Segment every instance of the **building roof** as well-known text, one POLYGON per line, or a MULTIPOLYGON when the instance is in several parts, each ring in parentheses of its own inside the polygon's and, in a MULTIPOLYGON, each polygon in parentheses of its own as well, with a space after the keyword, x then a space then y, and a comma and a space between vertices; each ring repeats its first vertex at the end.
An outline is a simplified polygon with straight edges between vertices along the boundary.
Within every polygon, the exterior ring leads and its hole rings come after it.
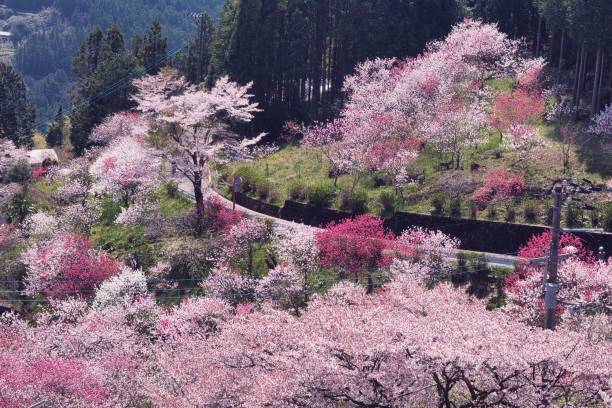
POLYGON ((12 33, 4 31, 0 31, 0 37, 12 37, 12 33))
POLYGON ((28 161, 30 165, 42 165, 43 162, 48 159, 52 161, 59 162, 59 159, 54 149, 38 149, 36 150, 31 150, 27 152, 28 156, 28 161))

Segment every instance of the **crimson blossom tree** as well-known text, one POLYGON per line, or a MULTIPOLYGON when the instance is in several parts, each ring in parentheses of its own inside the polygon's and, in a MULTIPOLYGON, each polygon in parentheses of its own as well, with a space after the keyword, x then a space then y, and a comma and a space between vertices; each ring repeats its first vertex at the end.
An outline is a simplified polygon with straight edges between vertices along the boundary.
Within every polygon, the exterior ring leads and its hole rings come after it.
POLYGON ((353 275, 357 283, 361 275, 366 274, 369 292, 373 290, 373 281, 372 272, 377 268, 388 265, 392 260, 384 251, 393 247, 394 239, 393 235, 384 228, 382 219, 366 214, 337 223, 332 223, 325 229, 315 234, 319 251, 319 261, 322 267, 339 268, 353 275))
POLYGON ((23 261, 26 266, 25 293, 31 296, 35 296, 41 293, 50 298, 83 297, 94 297, 94 289, 104 280, 120 272, 119 263, 103 252, 93 249, 90 241, 84 236, 63 231, 45 243, 35 244, 27 250, 23 256, 23 261))
POLYGON ((263 135, 257 138, 240 141, 236 133, 232 131, 232 125, 250 122, 254 113, 258 112, 257 103, 250 103, 252 96, 248 92, 252 84, 241 86, 232 82, 226 77, 220 78, 211 90, 205 91, 193 86, 188 86, 184 78, 179 77, 174 71, 166 70, 154 76, 148 76, 133 82, 138 91, 134 98, 140 111, 153 121, 166 137, 159 144, 161 157, 191 182, 193 187, 197 212, 200 219, 204 214, 204 203, 203 184, 212 162, 223 162, 244 157, 246 153, 246 148, 258 142, 263 135))
POLYGON ((499 169, 493 170, 486 173, 485 181, 483 186, 474 192, 473 198, 480 206, 485 206, 494 199, 500 200, 518 196, 522 194, 525 189, 524 174, 520 171, 511 171, 505 167, 500 167, 499 169))

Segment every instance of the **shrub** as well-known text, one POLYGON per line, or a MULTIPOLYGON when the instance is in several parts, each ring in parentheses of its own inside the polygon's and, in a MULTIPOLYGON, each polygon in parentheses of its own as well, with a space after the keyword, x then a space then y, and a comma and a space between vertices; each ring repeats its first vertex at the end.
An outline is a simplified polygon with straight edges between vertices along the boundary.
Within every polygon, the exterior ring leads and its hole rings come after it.
POLYGON ((360 190, 352 193, 348 190, 344 190, 340 192, 339 201, 339 205, 341 210, 349 211, 360 214, 367 212, 368 196, 366 191, 360 190))
POLYGON ((11 167, 6 171, 6 177, 5 175, 6 182, 11 182, 22 183, 26 182, 30 180, 32 176, 32 171, 30 165, 26 162, 21 162, 11 167))
POLYGON ((272 203, 278 203, 280 200, 280 194, 278 191, 274 190, 271 190, 269 194, 269 201, 272 203))
POLYGON ((602 226, 606 232, 612 232, 612 204, 608 204, 604 211, 603 220, 602 226))
POLYGON ((444 211, 444 207, 446 203, 446 197, 444 194, 438 193, 440 194, 435 194, 431 200, 431 204, 433 208, 432 214, 442 214, 444 211))
POLYGON ((218 197, 213 197, 212 199, 208 199, 205 203, 204 209, 205 217, 205 224, 214 231, 220 233, 228 231, 233 226, 239 223, 242 219, 242 213, 226 208, 218 197))
POLYGON ((450 203, 449 208, 449 212, 452 217, 461 217, 461 201, 458 199, 452 199, 450 203))
POLYGON ((256 183, 256 192, 259 199, 265 200, 269 197, 270 193, 272 190, 272 184, 269 180, 263 179, 262 180, 258 180, 256 183))
POLYGON ((174 198, 178 197, 178 191, 179 193, 178 184, 175 182, 169 181, 171 182, 166 183, 164 187, 167 195, 172 198, 174 198))
POLYGON ((241 187, 241 191, 244 193, 252 193, 256 192, 258 183, 260 183, 265 180, 264 175, 256 169, 252 167, 248 166, 240 166, 235 172, 234 176, 240 176, 242 180, 241 187))
POLYGON ((477 219, 478 213, 478 206, 476 202, 470 200, 469 204, 470 212, 470 217, 473 219, 477 219))
POLYGON ((491 220, 495 220, 497 217, 497 208, 494 206, 489 206, 487 209, 486 217, 491 220))
POLYGON ((567 227, 572 228, 582 227, 582 210, 578 208, 570 206, 567 209, 565 218, 567 227))
POLYGON ((525 190, 524 174, 520 171, 512 172, 504 167, 502 167, 494 171, 487 172, 484 185, 473 193, 473 198, 482 208, 495 198, 507 199, 507 198, 520 196, 525 190))
POLYGON ((395 194, 391 191, 385 190, 380 193, 379 198, 379 202, 382 207, 382 216, 392 215, 395 211, 395 194))
POLYGON ((534 222, 537 220, 538 214, 538 209, 536 203, 532 202, 528 202, 525 207, 524 210, 524 217, 527 222, 534 222))
POLYGON ((514 207, 508 207, 508 208, 505 215, 505 221, 508 222, 514 222, 516 219, 516 211, 514 207))
POLYGON ((330 207, 335 199, 336 193, 335 189, 331 183, 326 183, 324 182, 307 187, 306 196, 309 203, 315 206, 322 207, 330 207))
POLYGON ((290 199, 297 201, 305 201, 306 197, 307 188, 302 181, 295 180, 289 183, 288 190, 288 194, 290 199))

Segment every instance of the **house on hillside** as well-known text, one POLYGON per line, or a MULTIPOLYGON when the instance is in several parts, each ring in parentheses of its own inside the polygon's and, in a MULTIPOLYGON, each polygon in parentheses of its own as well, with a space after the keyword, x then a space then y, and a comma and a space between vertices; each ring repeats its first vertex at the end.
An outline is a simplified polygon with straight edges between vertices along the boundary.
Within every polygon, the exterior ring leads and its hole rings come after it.
POLYGON ((9 32, 4 31, 0 31, 0 43, 8 43, 12 44, 12 34, 9 32))
POLYGON ((35 167, 46 166, 59 163, 59 159, 57 154, 54 149, 37 149, 28 151, 28 162, 31 167, 35 167))

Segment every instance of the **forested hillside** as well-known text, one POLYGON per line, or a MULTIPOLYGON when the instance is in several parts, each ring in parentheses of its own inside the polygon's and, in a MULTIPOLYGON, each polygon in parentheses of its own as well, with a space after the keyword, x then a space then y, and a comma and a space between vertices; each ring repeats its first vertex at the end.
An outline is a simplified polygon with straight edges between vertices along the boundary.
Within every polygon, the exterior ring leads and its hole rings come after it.
POLYGON ((16 48, 13 62, 18 71, 24 76, 31 99, 37 109, 38 123, 43 125, 53 119, 60 103, 67 105, 72 80, 71 65, 75 54, 80 44, 92 27, 98 26, 104 29, 116 23, 124 33, 128 46, 132 46, 130 39, 137 35, 142 36, 150 24, 155 20, 159 20, 162 26, 164 36, 168 37, 168 53, 185 44, 195 27, 188 13, 202 11, 207 11, 216 16, 223 2, 219 0, 12 0, 5 0, 6 7, 0 6, 0 29, 12 32, 16 48))

